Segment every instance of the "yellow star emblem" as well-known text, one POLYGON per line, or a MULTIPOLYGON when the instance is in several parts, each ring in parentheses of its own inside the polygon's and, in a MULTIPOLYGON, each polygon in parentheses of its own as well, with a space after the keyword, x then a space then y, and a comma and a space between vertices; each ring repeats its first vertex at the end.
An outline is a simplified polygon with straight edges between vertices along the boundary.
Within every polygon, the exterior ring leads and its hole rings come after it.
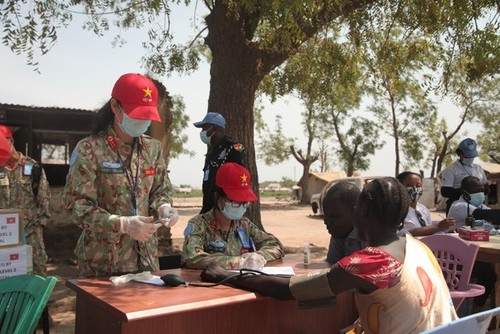
POLYGON ((245 174, 241 175, 241 177, 242 183, 246 183, 247 181, 247 176, 248 175, 245 174))
POLYGON ((152 91, 149 87, 145 87, 147 88, 143 89, 144 93, 144 97, 152 97, 152 91))

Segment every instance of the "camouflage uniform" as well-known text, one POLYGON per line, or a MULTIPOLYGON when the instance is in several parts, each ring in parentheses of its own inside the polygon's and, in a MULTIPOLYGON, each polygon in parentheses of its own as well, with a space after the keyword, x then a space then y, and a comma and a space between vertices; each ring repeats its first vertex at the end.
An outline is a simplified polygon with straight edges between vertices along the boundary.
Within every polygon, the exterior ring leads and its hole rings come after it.
POLYGON ((182 262, 183 266, 190 268, 202 269, 206 268, 209 264, 214 262, 227 269, 234 269, 239 268, 240 255, 253 250, 243 247, 237 232, 237 228, 241 227, 246 231, 246 235, 253 240, 256 250, 260 254, 268 261, 276 260, 284 256, 284 248, 280 241, 273 235, 260 230, 257 226, 250 222, 248 218, 243 217, 238 221, 232 221, 230 230, 226 232, 221 230, 216 224, 214 208, 205 214, 200 214, 190 219, 184 232, 185 238, 183 247, 182 262))
POLYGON ((43 229, 50 217, 49 210, 50 188, 43 169, 40 164, 33 159, 24 155, 19 152, 20 158, 13 164, 8 164, 0 168, 0 208, 5 209, 21 209, 22 213, 22 224, 27 243, 33 247, 33 270, 36 275, 46 276, 46 270, 47 256, 43 236, 43 229), (33 181, 35 173, 39 173, 38 189, 33 187, 33 181), (35 190, 37 195, 34 195, 35 190))
POLYGON ((245 150, 242 144, 234 141, 226 136, 214 147, 210 147, 206 155, 204 169, 203 167, 204 175, 202 187, 203 195, 203 203, 200 213, 206 213, 214 207, 213 194, 213 189, 215 182, 216 172, 221 165, 227 162, 234 162, 243 165, 244 156, 245 150))
POLYGON ((108 136, 100 135, 88 137, 79 142, 72 154, 66 185, 63 194, 64 205, 71 211, 74 222, 83 229, 75 249, 81 276, 106 276, 146 270, 158 270, 158 239, 156 233, 150 240, 143 242, 134 241, 129 235, 120 233, 120 216, 133 216, 131 184, 127 177, 117 153, 112 147, 116 147, 128 171, 135 181, 138 163, 137 190, 136 191, 137 215, 158 217, 157 209, 163 204, 171 202, 171 185, 161 151, 160 141, 145 135, 138 138, 140 142, 140 158, 138 162, 137 143, 133 147, 122 142, 109 127, 108 136))

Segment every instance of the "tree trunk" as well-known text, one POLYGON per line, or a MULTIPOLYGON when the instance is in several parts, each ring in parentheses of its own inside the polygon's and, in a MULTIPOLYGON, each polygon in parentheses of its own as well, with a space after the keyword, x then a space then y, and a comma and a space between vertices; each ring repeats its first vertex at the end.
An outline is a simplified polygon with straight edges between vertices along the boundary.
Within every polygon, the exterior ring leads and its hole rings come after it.
MULTIPOLYGON (((262 79, 263 75, 259 73, 259 54, 247 44, 243 43, 242 32, 237 22, 225 16, 225 11, 223 5, 217 5, 206 19, 209 32, 205 40, 212 52, 212 59, 210 71, 210 92, 208 102, 208 111, 221 113, 225 118, 227 134, 244 145, 246 149, 246 167, 250 172, 253 191, 259 196, 259 182, 255 156, 254 135, 254 107, 255 93, 259 83, 262 79)), ((250 206, 247 214, 251 221, 261 228, 260 203, 256 202, 250 206)))

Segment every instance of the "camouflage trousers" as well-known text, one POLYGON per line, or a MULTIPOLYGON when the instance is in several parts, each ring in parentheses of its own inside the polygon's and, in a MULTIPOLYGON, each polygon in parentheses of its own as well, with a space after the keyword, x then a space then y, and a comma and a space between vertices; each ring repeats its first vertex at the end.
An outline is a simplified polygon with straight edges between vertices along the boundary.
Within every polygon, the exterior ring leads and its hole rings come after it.
POLYGON ((44 227, 40 225, 37 225, 29 229, 31 230, 26 232, 26 237, 27 243, 32 246, 33 251, 33 273, 40 276, 47 277, 47 273, 46 268, 48 257, 45 248, 44 240, 43 235, 43 229, 44 227))

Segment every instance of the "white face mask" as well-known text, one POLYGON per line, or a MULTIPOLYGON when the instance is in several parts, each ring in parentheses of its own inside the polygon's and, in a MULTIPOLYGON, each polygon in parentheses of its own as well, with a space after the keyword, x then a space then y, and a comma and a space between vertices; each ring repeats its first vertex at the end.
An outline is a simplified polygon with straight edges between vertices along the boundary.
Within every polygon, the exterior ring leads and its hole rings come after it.
POLYGON ((151 120, 137 120, 132 118, 128 116, 123 112, 123 118, 121 124, 120 122, 120 126, 123 132, 132 137, 138 137, 145 133, 149 127, 151 123, 151 120))
POLYGON ((201 131, 200 134, 200 138, 202 142, 210 146, 211 138, 213 134, 210 136, 208 136, 208 130, 209 132, 212 128, 211 126, 209 129, 201 131))
POLYGON ((226 218, 233 220, 240 220, 247 210, 246 205, 240 205, 242 206, 236 208, 232 206, 230 202, 225 202, 224 208, 221 211, 226 218))

